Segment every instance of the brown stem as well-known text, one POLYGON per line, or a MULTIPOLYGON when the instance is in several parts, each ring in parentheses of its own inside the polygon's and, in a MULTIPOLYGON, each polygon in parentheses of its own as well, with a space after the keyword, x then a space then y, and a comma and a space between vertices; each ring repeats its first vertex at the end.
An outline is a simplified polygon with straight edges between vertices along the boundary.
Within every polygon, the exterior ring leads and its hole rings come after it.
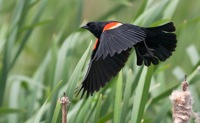
POLYGON ((182 90, 185 91, 186 91, 189 85, 186 80, 187 79, 187 75, 185 75, 184 81, 182 83, 182 90))
POLYGON ((70 103, 69 99, 67 99, 69 98, 65 96, 65 91, 62 98, 61 96, 60 102, 62 106, 62 123, 67 123, 67 107, 70 103))

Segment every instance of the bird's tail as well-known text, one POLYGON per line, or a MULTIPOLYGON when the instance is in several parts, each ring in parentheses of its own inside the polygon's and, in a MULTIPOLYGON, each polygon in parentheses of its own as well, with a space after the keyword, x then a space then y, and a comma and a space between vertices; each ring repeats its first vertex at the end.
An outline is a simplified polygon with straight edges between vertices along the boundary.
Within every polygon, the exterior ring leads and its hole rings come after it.
POLYGON ((146 39, 143 41, 135 45, 135 47, 137 58, 137 65, 142 65, 144 61, 145 66, 149 66, 151 63, 156 65, 157 63, 158 65, 160 59, 160 61, 164 61, 171 56, 173 51, 175 51, 177 40, 176 41, 176 36, 173 32, 175 31, 175 28, 172 22, 171 22, 164 25, 156 27, 148 28, 143 28, 145 31, 147 35, 146 39))

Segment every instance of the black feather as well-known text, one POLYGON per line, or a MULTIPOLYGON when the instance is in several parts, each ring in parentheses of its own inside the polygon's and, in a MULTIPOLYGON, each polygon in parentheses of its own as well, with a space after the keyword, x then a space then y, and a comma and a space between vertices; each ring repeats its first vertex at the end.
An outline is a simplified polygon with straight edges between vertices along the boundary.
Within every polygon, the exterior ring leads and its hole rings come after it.
POLYGON ((103 59, 102 57, 97 60, 98 59, 93 59, 90 61, 89 68, 85 77, 82 83, 80 91, 77 93, 80 93, 82 89, 83 90, 81 98, 85 93, 86 91, 87 95, 86 93, 87 98, 89 95, 94 93, 94 92, 99 90, 101 86, 102 87, 105 86, 106 83, 110 81, 112 77, 116 76, 119 71, 121 70, 128 58, 130 54, 131 49, 130 48, 125 51, 123 51, 119 54, 115 53, 112 57, 109 55, 103 59))
POLYGON ((176 36, 173 32, 175 31, 175 28, 172 22, 171 22, 164 25, 156 27, 147 28, 143 28, 145 31, 147 36, 145 40, 145 41, 137 43, 135 46, 137 58, 137 64, 140 65, 144 60, 144 64, 147 66, 148 66, 152 63, 155 65, 159 63, 158 58, 160 61, 164 61, 171 56, 173 51, 175 51, 177 40, 176 41, 176 36))
POLYGON ((114 29, 109 30, 102 32, 100 39, 99 47, 98 48, 94 57, 96 59, 98 59, 102 57, 102 55, 104 60, 108 54, 109 55, 111 56, 116 53, 121 53, 121 52, 126 50, 129 48, 130 48, 134 47, 135 43, 136 45, 137 43, 145 40, 146 36, 145 30, 144 30, 141 28, 140 27, 129 24, 122 24, 122 25, 114 29))

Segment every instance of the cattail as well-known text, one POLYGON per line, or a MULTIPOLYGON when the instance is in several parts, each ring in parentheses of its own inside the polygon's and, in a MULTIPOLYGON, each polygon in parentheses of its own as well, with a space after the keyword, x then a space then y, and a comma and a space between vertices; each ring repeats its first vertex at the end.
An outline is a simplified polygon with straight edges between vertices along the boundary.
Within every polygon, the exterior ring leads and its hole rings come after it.
POLYGON ((173 106, 172 105, 173 119, 173 123, 189 123, 189 121, 190 117, 194 117, 195 119, 195 123, 200 123, 200 119, 198 115, 198 113, 193 112, 192 107, 192 97, 191 93, 188 88, 189 85, 188 84, 186 81, 186 77, 188 76, 185 76, 185 79, 182 83, 182 90, 177 90, 173 91, 169 98, 170 98, 171 101, 173 106))
POLYGON ((65 92, 62 98, 61 96, 60 102, 62 106, 62 123, 67 123, 67 107, 70 103, 69 99, 67 99, 69 98, 65 96, 65 92))

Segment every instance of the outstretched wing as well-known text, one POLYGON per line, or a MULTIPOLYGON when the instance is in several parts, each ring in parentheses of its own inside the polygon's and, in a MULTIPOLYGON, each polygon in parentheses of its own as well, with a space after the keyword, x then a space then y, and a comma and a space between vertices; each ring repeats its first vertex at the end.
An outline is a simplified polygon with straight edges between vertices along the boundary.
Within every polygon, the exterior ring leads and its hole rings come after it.
POLYGON ((90 63, 85 77, 82 83, 81 90, 80 88, 79 92, 83 89, 82 96, 87 92, 87 96, 94 93, 94 91, 98 91, 101 87, 105 86, 106 82, 110 81, 112 77, 116 76, 117 74, 124 66, 130 54, 130 52, 133 46, 137 43, 145 40, 146 35, 142 28, 129 24, 124 24, 117 22, 113 22, 109 23, 105 26, 101 35, 100 40, 97 40, 94 47, 90 63))
POLYGON ((134 25, 128 24, 124 24, 117 22, 112 22, 110 23, 109 23, 105 26, 100 38, 100 41, 99 46, 95 54, 94 59, 98 59, 97 60, 102 57, 103 57, 104 60, 108 55, 112 56, 116 53, 121 53, 121 52, 126 50, 129 48, 131 48, 137 43, 145 40, 146 34, 144 30, 140 27, 134 25))
POLYGON ((130 55, 130 50, 131 50, 130 48, 126 50, 121 52, 120 54, 115 54, 111 57, 112 56, 108 56, 103 59, 104 58, 99 58, 98 60, 92 59, 91 60, 85 77, 82 83, 81 90, 80 88, 79 92, 83 89, 82 96, 87 92, 87 96, 94 93, 94 91, 98 91, 100 88, 101 87, 105 86, 106 82, 109 82, 113 76, 116 76, 117 74, 122 68, 127 60, 129 55, 130 55))

